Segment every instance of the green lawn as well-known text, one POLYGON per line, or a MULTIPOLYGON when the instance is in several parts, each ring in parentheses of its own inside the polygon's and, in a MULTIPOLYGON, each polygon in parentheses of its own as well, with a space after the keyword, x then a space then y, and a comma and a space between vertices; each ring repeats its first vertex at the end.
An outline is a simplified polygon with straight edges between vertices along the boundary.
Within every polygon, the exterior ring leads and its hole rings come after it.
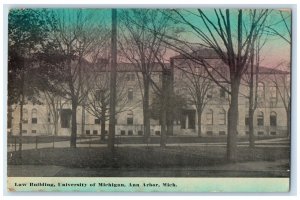
MULTIPOLYGON (((22 153, 22 160, 17 152, 8 153, 8 164, 39 165, 54 165, 78 168, 148 168, 163 167, 183 167, 206 166, 226 164, 225 155, 226 151, 226 147, 214 147, 210 146, 206 147, 168 147, 164 149, 157 147, 118 147, 113 157, 107 149, 108 148, 78 148, 74 149, 68 148, 46 149, 30 150, 24 150, 22 153)), ((268 148, 256 148, 252 151, 246 147, 238 147, 238 162, 255 161, 274 161, 282 159, 289 159, 290 155, 290 151, 289 148, 280 148, 276 147, 268 148)))

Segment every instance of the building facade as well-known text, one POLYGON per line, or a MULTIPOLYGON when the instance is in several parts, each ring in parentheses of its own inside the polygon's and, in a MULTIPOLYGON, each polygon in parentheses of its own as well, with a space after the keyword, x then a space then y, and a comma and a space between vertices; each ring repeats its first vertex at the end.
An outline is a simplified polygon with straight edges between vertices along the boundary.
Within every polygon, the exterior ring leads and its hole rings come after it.
MULTIPOLYGON (((226 67, 213 52, 205 51, 201 52, 206 52, 201 55, 212 68, 204 69, 203 65, 180 56, 173 57, 168 68, 171 71, 172 89, 175 94, 183 96, 186 103, 179 112, 180 119, 172 119, 173 135, 199 135, 199 132, 203 136, 227 136, 227 130, 228 118, 227 116, 230 98, 227 92, 219 85, 210 80, 208 90, 202 95, 206 102, 201 115, 199 115, 196 103, 193 99, 193 92, 192 88, 198 83, 198 88, 204 88, 204 79, 209 79, 207 70, 213 74, 216 67, 220 73, 214 75, 217 81, 222 76, 226 77, 226 67), (199 123, 201 123, 201 132, 199 129, 199 123)), ((258 75, 254 81, 257 105, 254 115, 254 125, 255 135, 260 136, 283 136, 287 135, 287 126, 288 114, 286 105, 289 100, 290 88, 290 73, 280 70, 262 67, 259 67, 258 75)), ((118 77, 123 76, 122 81, 117 89, 122 93, 119 107, 116 117, 117 122, 116 129, 116 135, 130 135, 134 136, 143 135, 143 95, 142 73, 131 64, 121 63, 118 66, 118 77)), ((22 136, 43 135, 48 135, 71 136, 71 102, 58 97, 57 108, 54 112, 45 99, 41 99, 42 105, 35 105, 28 103, 23 107, 22 132, 22 136), (57 113, 57 119, 54 121, 53 112, 57 113)), ((77 110, 77 135, 92 135, 96 136, 101 134, 101 121, 87 106, 88 101, 84 104, 79 106, 77 110)), ((249 118, 248 114, 249 106, 249 82, 248 84, 249 71, 247 71, 243 77, 240 89, 238 111, 239 109, 238 132, 238 136, 247 136, 249 133, 249 118)), ((10 134, 19 135, 20 111, 20 106, 14 105, 10 108, 12 111, 9 129, 10 134)), ((155 65, 151 73, 151 78, 158 88, 162 86, 163 73, 159 65, 155 65)), ((160 135, 161 128, 159 120, 155 119, 150 119, 150 125, 151 135, 160 135)), ((150 90, 150 105, 156 94, 155 87, 152 86, 150 90)), ((108 120, 105 120, 105 135, 108 131, 108 120)), ((219 80, 223 87, 228 88, 228 83, 219 80)), ((101 71, 102 75, 109 78, 109 73, 101 71)), ((100 101, 97 97, 95 100, 100 101)))

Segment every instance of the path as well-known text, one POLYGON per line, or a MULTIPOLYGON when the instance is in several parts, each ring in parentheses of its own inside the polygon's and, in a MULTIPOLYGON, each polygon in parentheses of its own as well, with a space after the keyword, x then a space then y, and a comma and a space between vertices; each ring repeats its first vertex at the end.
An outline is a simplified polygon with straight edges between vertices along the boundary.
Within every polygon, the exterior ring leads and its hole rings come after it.
MULTIPOLYGON (((270 139, 265 139, 256 141, 256 147, 262 147, 266 148, 271 147, 286 147, 286 148, 290 147, 290 141, 285 138, 274 138, 270 139)), ((188 146, 224 146, 228 145, 224 142, 212 142, 208 143, 178 143, 168 144, 165 146, 183 146, 181 147, 188 146)), ((108 145, 106 144, 83 144, 80 142, 89 142, 96 141, 99 139, 97 138, 90 138, 88 139, 81 139, 77 141, 77 147, 105 147, 108 145)), ((114 146, 119 147, 131 147, 156 146, 160 146, 160 144, 117 144, 114 146)), ((70 146, 70 142, 68 141, 56 141, 58 142, 54 142, 54 148, 65 148, 70 146)), ((53 142, 49 142, 51 143, 38 143, 37 147, 38 149, 43 148, 53 148, 53 142)), ((23 144, 23 150, 36 149, 36 144, 34 143, 30 143, 26 144, 23 144)), ((241 147, 247 147, 249 143, 248 141, 243 141, 245 142, 238 142, 238 146, 241 147)), ((10 144, 7 149, 7 152, 11 152, 15 151, 15 146, 12 144, 10 144)), ((18 145, 16 149, 18 150, 18 145)))

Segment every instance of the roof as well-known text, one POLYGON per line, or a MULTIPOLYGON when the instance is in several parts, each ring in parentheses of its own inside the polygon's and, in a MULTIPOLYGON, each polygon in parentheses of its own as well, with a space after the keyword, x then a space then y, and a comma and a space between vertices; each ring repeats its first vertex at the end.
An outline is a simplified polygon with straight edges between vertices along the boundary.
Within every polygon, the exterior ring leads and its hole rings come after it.
MULTIPOLYGON (((181 54, 173 57, 170 59, 191 59, 195 58, 204 59, 220 59, 219 55, 218 55, 214 49, 208 48, 202 48, 186 55, 181 54)), ((273 73, 280 74, 289 74, 290 72, 282 70, 269 67, 261 66, 259 68, 259 73, 266 74, 275 74, 273 73)), ((247 72, 250 73, 250 68, 249 69, 248 67, 247 72)))
MULTIPOLYGON (((137 66, 135 64, 122 62, 117 64, 117 71, 120 72, 138 72, 142 70, 137 66)), ((158 63, 154 63, 149 66, 152 67, 151 71, 154 72, 162 72, 162 66, 158 63)), ((110 71, 110 65, 107 65, 107 63, 104 67, 104 65, 99 69, 96 71, 110 71)), ((164 66, 167 68, 171 67, 169 63, 165 63, 164 66)))
POLYGON ((194 58, 211 59, 218 59, 220 58, 218 54, 217 54, 215 50, 208 48, 202 48, 200 49, 199 49, 187 54, 188 55, 184 55, 182 54, 172 57, 172 59, 189 59, 194 58))

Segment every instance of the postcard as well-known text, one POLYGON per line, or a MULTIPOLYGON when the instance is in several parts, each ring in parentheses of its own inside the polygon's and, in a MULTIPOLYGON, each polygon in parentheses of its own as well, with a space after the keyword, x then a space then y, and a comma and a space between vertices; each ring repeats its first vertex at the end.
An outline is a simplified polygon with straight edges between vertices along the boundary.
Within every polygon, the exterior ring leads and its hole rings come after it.
POLYGON ((8 13, 8 50, 7 153, 7 192, 14 192, 178 192, 290 192, 291 148, 291 94, 292 50, 292 9, 281 8, 201 8, 197 8, 110 8, 11 8, 8 13))

